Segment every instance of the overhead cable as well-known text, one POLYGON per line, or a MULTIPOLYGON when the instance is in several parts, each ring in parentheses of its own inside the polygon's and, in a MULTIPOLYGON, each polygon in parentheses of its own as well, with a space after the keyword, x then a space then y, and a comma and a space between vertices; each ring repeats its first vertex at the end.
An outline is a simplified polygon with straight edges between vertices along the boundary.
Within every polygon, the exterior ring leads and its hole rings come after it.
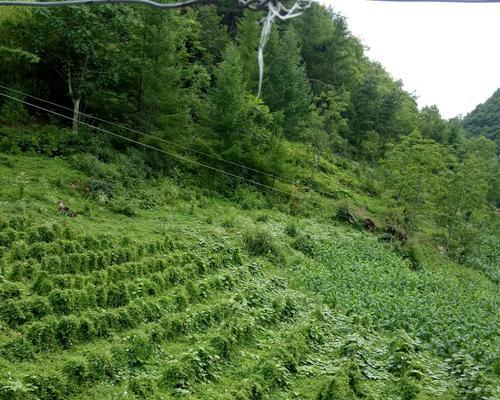
MULTIPOLYGON (((85 122, 80 121, 79 124, 83 125, 89 128, 117 137, 124 140, 159 152, 180 160, 186 162, 194 164, 231 177, 242 181, 290 196, 302 199, 308 199, 304 196, 298 195, 294 193, 274 187, 259 182, 212 166, 165 150, 127 137, 108 130, 85 122)), ((71 117, 20 99, 2 92, 0 92, 0 96, 10 99, 52 114, 72 121, 72 117, 71 117)))
MULTIPOLYGON (((79 114, 98 121, 150 138, 196 154, 202 155, 209 158, 253 172, 273 179, 279 181, 293 185, 299 184, 298 182, 287 178, 250 167, 240 163, 225 159, 221 157, 194 149, 163 138, 140 131, 136 129, 89 114, 80 111, 79 114)), ((69 111, 74 112, 72 108, 68 107, 16 90, 0 84, 0 88, 7 90, 22 96, 26 97, 69 111)), ((329 192, 319 189, 313 188, 302 184, 302 186, 308 190, 330 197, 335 197, 334 193, 329 192)))

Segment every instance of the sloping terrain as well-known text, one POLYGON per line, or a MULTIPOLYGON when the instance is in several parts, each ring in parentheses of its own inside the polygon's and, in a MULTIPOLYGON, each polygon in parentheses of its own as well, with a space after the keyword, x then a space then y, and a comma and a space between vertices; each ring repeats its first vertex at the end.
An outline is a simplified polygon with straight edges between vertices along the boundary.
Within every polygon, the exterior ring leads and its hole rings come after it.
POLYGON ((463 126, 468 133, 474 136, 483 135, 496 143, 498 148, 500 141, 500 89, 498 89, 487 101, 479 105, 463 119, 463 126))
POLYGON ((117 207, 86 197, 84 182, 89 178, 63 160, 37 157, 2 155, 0 162, 0 399, 10 399, 251 399, 493 399, 498 382, 498 286, 481 273, 438 258, 417 267, 375 236, 315 215, 293 217, 257 192, 248 192, 235 203, 165 178, 145 182, 129 198, 138 208, 117 207), (57 210, 61 199, 71 211, 57 210))

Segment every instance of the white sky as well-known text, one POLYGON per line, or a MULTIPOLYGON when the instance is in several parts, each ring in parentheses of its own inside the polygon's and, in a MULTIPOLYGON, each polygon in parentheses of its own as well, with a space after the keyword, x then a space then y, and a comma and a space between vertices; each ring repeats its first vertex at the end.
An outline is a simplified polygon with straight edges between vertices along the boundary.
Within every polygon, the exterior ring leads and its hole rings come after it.
POLYGON ((417 93, 419 106, 437 104, 443 116, 449 118, 472 111, 478 103, 484 102, 500 85, 500 4, 464 4, 379 2, 364 0, 320 0, 323 4, 332 6, 334 10, 347 17, 350 30, 370 48, 368 52, 369 57, 380 62, 394 78, 403 80, 406 90, 417 93))

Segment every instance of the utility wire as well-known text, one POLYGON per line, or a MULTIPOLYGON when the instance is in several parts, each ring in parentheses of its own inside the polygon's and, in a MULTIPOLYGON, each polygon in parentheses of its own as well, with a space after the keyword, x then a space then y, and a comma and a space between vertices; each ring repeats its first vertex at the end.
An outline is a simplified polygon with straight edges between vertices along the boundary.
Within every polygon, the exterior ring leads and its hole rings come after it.
MULTIPOLYGON (((165 150, 127 137, 94 125, 82 121, 78 123, 85 126, 122 139, 129 142, 140 145, 145 147, 162 153, 186 162, 192 163, 219 173, 262 187, 293 197, 305 200, 308 199, 304 196, 303 196, 267 185, 223 170, 174 153, 165 150)), ((1 92, 0 91, 0 96, 10 99, 41 110, 58 116, 72 121, 72 117, 70 117, 52 110, 39 106, 1 92)))
MULTIPOLYGON (((293 185, 295 185, 299 182, 260 170, 207 153, 162 138, 131 128, 127 126, 103 119, 80 111, 79 114, 98 121, 144 136, 173 146, 185 150, 231 165, 245 169, 274 179, 286 183, 293 185)), ((65 110, 73 112, 73 109, 26 93, 16 90, 0 84, 0 88, 7 90, 20 95, 40 101, 65 110)), ((335 197, 334 193, 329 192, 319 189, 312 188, 306 185, 301 185, 307 189, 329 197, 335 197)))
MULTIPOLYGON (((139 134, 152 139, 160 141, 179 148, 223 162, 257 173, 288 183, 294 184, 295 182, 282 177, 246 166, 229 160, 185 146, 154 135, 149 134, 121 124, 106 120, 102 118, 86 113, 79 111, 78 114, 128 131, 139 134)), ((72 108, 55 103, 8 87, 0 84, 0 88, 7 90, 26 97, 58 107, 65 110, 73 112, 72 108)))
POLYGON ((149 0, 62 0, 60 1, 0 1, 0 6, 14 6, 37 7, 57 7, 81 5, 102 4, 142 4, 161 9, 168 9, 179 8, 202 2, 201 0, 186 0, 181 2, 171 3, 162 3, 149 0))
MULTIPOLYGON (((210 2, 207 0, 186 0, 181 2, 167 3, 158 2, 150 0, 72 0, 50 1, 17 1, 0 1, 0 6, 13 6, 36 7, 57 7, 81 5, 104 4, 143 4, 154 8, 165 9, 182 8, 197 3, 210 2)), ((368 1, 389 2, 436 2, 459 3, 498 3, 500 0, 370 0, 368 1)), ((249 0, 239 0, 240 5, 255 10, 265 9, 268 4, 273 2, 270 0, 255 1, 249 0)))

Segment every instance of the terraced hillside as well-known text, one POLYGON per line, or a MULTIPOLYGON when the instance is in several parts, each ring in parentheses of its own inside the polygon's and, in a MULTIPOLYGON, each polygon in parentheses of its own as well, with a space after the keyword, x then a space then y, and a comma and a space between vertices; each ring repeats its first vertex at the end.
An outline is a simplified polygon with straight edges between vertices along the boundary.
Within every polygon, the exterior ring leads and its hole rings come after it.
POLYGON ((138 205, 133 213, 87 197, 78 184, 88 178, 63 160, 3 155, 0 164, 0 399, 316 399, 492 399, 498 396, 498 285, 481 273, 441 259, 416 267, 375 236, 329 220, 310 217, 292 217, 262 198, 251 207, 215 197, 193 187, 182 187, 167 178, 147 183, 129 195, 129 203, 138 205), (72 218, 59 212, 57 203, 62 200, 77 214, 72 218))

